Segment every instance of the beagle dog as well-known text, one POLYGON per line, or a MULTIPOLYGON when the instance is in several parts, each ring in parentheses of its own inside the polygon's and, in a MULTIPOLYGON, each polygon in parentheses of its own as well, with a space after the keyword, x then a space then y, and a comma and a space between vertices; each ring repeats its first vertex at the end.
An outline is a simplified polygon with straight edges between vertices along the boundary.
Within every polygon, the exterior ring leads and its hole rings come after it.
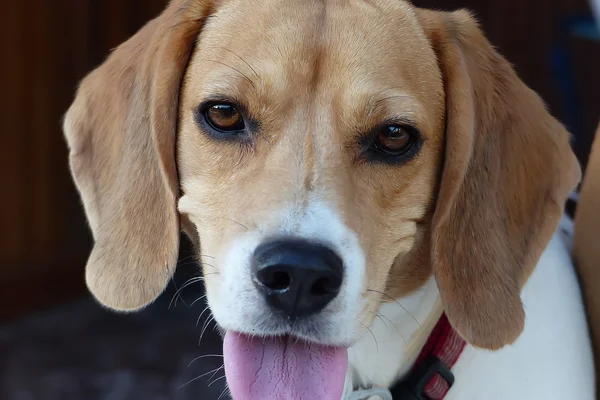
POLYGON ((581 178, 580 168, 570 146, 570 135, 488 41, 473 18, 467 11, 443 12, 424 10, 399 0, 172 0, 164 12, 115 50, 106 61, 84 79, 64 121, 72 171, 96 242, 86 267, 86 283, 100 304, 118 311, 135 311, 159 297, 175 270, 181 229, 193 240, 206 284, 208 304, 224 336, 224 361, 229 389, 234 400, 324 400, 389 398, 385 391, 408 373, 440 317, 445 316, 455 332, 468 343, 452 370, 456 381, 445 398, 451 400, 593 399, 595 387, 591 346, 578 285, 567 247, 556 231, 566 199, 581 178))

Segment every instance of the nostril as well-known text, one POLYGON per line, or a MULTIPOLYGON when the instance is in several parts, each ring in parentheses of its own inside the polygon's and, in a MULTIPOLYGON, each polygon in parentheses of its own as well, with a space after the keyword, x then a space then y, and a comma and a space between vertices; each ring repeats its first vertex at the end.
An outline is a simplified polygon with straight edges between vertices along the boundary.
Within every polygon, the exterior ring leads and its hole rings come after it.
POLYGON ((337 293, 340 287, 336 282, 338 280, 331 277, 323 277, 315 281, 310 289, 311 294, 317 296, 323 296, 337 293))
POLYGON ((274 290, 284 290, 290 287, 291 283, 291 276, 287 272, 283 271, 277 271, 272 274, 272 281, 269 287, 274 290))
POLYGON ((279 291, 284 290, 289 288, 292 282, 292 279, 289 273, 285 270, 269 268, 266 268, 258 272, 258 278, 263 285, 270 289, 279 291))
POLYGON ((253 275, 253 282, 257 289, 264 297, 268 305, 274 310, 286 316, 297 318, 317 313, 327 306, 339 293, 343 283, 344 272, 342 259, 331 249, 324 245, 299 239, 283 239, 264 243, 257 247, 252 258, 251 271, 253 275))

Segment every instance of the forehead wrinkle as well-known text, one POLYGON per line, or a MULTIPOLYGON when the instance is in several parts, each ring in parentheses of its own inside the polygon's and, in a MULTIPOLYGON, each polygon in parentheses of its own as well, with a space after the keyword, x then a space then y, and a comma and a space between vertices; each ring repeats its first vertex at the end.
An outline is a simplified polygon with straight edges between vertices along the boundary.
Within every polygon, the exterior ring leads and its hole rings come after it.
MULTIPOLYGON (((230 74, 236 74, 236 70, 249 77, 256 89, 259 104, 266 102, 276 102, 280 104, 291 97, 297 97, 302 94, 311 94, 320 73, 321 36, 327 20, 327 2, 322 0, 306 1, 301 4, 287 0, 279 0, 274 2, 264 4, 261 8, 268 12, 258 14, 250 25, 241 22, 246 21, 247 15, 256 15, 255 11, 248 10, 249 4, 233 2, 221 9, 218 17, 209 22, 198 44, 201 55, 197 57, 198 63, 205 65, 204 70, 217 80, 221 76, 227 80, 225 69, 205 64, 205 59, 225 60, 224 62, 235 69, 230 74), (220 28, 215 25, 215 19, 223 20, 220 28)), ((243 94, 245 89, 235 89, 243 94)))
POLYGON ((238 100, 242 101, 244 97, 247 97, 248 93, 252 91, 252 87, 248 83, 230 75, 215 73, 215 79, 209 79, 209 82, 200 89, 197 93, 202 99, 214 96, 223 96, 231 98, 233 100, 238 100))
MULTIPOLYGON (((327 57, 323 62, 322 80, 326 81, 322 90, 328 90, 332 97, 338 97, 337 114, 333 116, 349 131, 379 123, 384 119, 405 117, 415 123, 426 136, 430 131, 432 135, 437 127, 431 126, 430 116, 438 114, 443 108, 443 101, 422 88, 431 86, 423 83, 424 73, 430 71, 439 74, 435 59, 422 56, 417 50, 418 46, 413 47, 405 45, 405 37, 414 34, 420 41, 419 30, 411 22, 404 33, 402 29, 394 29, 398 24, 391 24, 392 18, 397 22, 410 21, 411 10, 405 6, 391 7, 388 3, 376 1, 377 5, 388 4, 385 9, 390 12, 382 14, 383 9, 379 7, 371 7, 372 3, 360 8, 346 7, 348 12, 332 13, 326 35, 328 48, 327 57), (382 21, 375 27, 366 23, 365 13, 371 15, 373 19, 382 21), (417 67, 419 62, 423 62, 423 68, 417 67)), ((435 83, 442 80, 437 75, 430 78, 435 83)), ((361 2, 350 2, 350 5, 365 4, 361 2)))

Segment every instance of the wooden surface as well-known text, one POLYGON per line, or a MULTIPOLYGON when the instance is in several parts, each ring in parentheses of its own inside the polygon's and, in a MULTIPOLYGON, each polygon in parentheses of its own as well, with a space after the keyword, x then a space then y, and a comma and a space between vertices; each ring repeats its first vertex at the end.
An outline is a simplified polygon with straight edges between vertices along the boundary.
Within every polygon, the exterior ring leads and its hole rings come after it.
MULTIPOLYGON (((26 311, 49 306, 56 302, 84 293, 83 268, 92 243, 82 210, 68 171, 67 151, 61 128, 61 119, 71 101, 78 81, 105 58, 110 50, 129 37, 143 24, 162 10, 166 0, 7 0, 0 2, 0 12, 3 22, 0 26, 0 45, 3 51, 0 73, 2 93, 0 97, 0 166, 3 190, 0 201, 0 319, 26 311)), ((559 115, 563 107, 549 66, 549 53, 558 36, 558 22, 564 13, 585 10, 585 0, 493 0, 415 0, 416 5, 443 9, 470 8, 478 15, 488 36, 516 67, 522 78, 548 102, 552 111, 559 115)), ((597 123, 600 82, 593 74, 600 69, 600 53, 598 45, 579 41, 572 44, 582 98, 584 119, 597 123)))
POLYGON ((61 128, 62 117, 72 100, 78 81, 105 58, 110 50, 131 35, 145 22, 157 14, 164 7, 164 0, 47 0, 10 1, 1 1, 0 8, 3 22, 0 26, 0 47, 4 52, 0 66, 1 108, 0 131, 0 165, 3 188, 0 200, 0 320, 28 310, 47 306, 83 292, 83 269, 91 244, 91 239, 78 197, 69 175, 67 151, 61 128))

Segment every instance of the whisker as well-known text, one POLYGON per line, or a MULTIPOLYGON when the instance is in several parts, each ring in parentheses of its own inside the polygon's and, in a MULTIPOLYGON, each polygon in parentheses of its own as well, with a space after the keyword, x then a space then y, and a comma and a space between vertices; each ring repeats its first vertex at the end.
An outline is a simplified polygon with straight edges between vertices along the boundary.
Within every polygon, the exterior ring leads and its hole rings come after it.
POLYGON ((221 400, 225 394, 225 393, 229 391, 227 385, 221 394, 217 399, 217 400, 221 400))
POLYGON ((209 309, 209 308, 208 304, 199 316, 196 324, 196 327, 198 327, 200 321, 205 312, 209 309))
POLYGON ((374 334, 370 328, 363 324, 363 325, 371 334, 373 338, 376 345, 377 351, 379 354, 379 348, 377 340, 374 334))
POLYGON ((231 219, 226 217, 222 217, 225 219, 235 223, 241 226, 246 229, 247 232, 249 229, 248 227, 240 222, 233 219, 231 219))
POLYGON ((182 287, 178 288, 175 282, 175 280, 173 281, 175 286, 176 292, 169 305, 168 309, 171 309, 171 306, 173 302, 174 299, 175 301, 174 307, 175 306, 176 308, 178 299, 179 299, 183 302, 184 306, 188 307, 185 301, 182 296, 183 290, 188 286, 191 284, 195 283, 197 281, 191 282, 190 281, 195 278, 191 278, 183 284, 182 287))
POLYGON ((202 376, 198 376, 185 383, 178 387, 178 391, 179 390, 188 385, 202 378, 202 376))
POLYGON ((372 292, 378 293, 390 299, 396 303, 398 305, 415 321, 418 326, 422 329, 422 326, 412 313, 409 312, 400 302, 389 295, 380 291, 375 290, 371 289, 367 289, 367 291, 372 292))
POLYGON ((259 77, 258 73, 256 71, 247 61, 237 54, 231 50, 225 47, 220 47, 220 48, 229 52, 235 56, 247 65, 257 78, 258 77, 259 77))
POLYGON ((219 354, 206 354, 208 355, 204 355, 194 358, 188 365, 189 368, 195 361, 206 358, 212 357, 217 358, 215 357, 223 358, 223 355, 219 354))
POLYGON ((207 319, 204 324, 202 330, 198 344, 199 346, 206 330, 210 324, 210 323, 214 321, 214 316, 212 315, 207 319))
POLYGON ((378 317, 382 322, 385 326, 386 329, 390 329, 389 328, 387 324, 380 314, 377 314, 376 317, 378 317))
POLYGON ((198 275, 190 278, 186 281, 182 287, 186 287, 186 285, 190 285, 196 283, 201 280, 203 280, 203 276, 202 275, 198 275))
POLYGON ((208 384, 208 387, 212 386, 215 383, 220 380, 225 378, 226 377, 225 373, 224 375, 214 380, 208 384))
POLYGON ((177 264, 177 268, 185 267, 188 266, 192 265, 196 266, 200 264, 200 262, 195 260, 191 260, 193 261, 180 262, 182 263, 177 264))
POLYGON ((197 381, 197 380, 202 378, 216 371, 217 372, 221 369, 225 367, 223 366, 216 368, 192 379, 184 384, 178 387, 178 389, 180 389, 188 385, 193 382, 197 381))
POLYGON ((223 365, 217 369, 216 370, 211 377, 207 380, 211 381, 214 377, 220 370, 224 369, 224 365, 223 365))
POLYGON ((203 277, 196 277, 188 279, 186 282, 182 287, 177 290, 170 302, 169 305, 168 309, 170 309, 173 304, 173 302, 182 291, 187 287, 204 279, 203 277))
POLYGON ((185 266, 187 265, 194 264, 203 263, 202 258, 206 258, 215 259, 215 258, 216 257, 207 255, 201 254, 197 255, 191 255, 178 260, 177 267, 185 266))
MULTIPOLYGON (((407 340, 404 337, 402 333, 396 324, 390 319, 386 316, 382 314, 377 314, 377 315, 383 322, 383 318, 384 318, 392 324, 397 331, 400 336, 405 343, 406 344, 408 344, 407 340)), ((386 323, 386 327, 387 329, 387 325, 386 323)))
POLYGON ((207 296, 206 294, 202 296, 193 301, 190 305, 190 307, 194 307, 192 306, 199 301, 200 301, 206 298, 207 296))
POLYGON ((197 256, 193 255, 190 255, 180 259, 178 264, 179 266, 179 263, 183 263, 187 261, 189 261, 195 258, 197 256))
MULTIPOLYGON (((201 378, 210 374, 213 373, 213 375, 212 376, 222 369, 224 368, 224 366, 220 366, 201 375, 195 378, 196 379, 201 378)), ((209 378, 209 382, 211 380, 212 378, 209 378)))
MULTIPOLYGON (((177 300, 179 297, 178 295, 177 297, 178 289, 177 284, 175 280, 174 275, 172 275, 171 278, 171 280, 176 290, 176 294, 174 296, 176 297, 175 304, 175 308, 177 305, 177 300)), ((171 307, 171 304, 170 303, 168 309, 172 308, 171 307)), ((187 306, 184 300, 184 304, 187 308, 187 306)), ((172 299, 171 302, 173 301, 172 299)), ((183 302, 183 299, 182 300, 183 302)))
MULTIPOLYGON (((377 314, 378 317, 383 321, 384 321, 383 318, 384 318, 389 322, 399 331, 399 330, 396 324, 390 319, 386 316, 382 314, 377 314)), ((387 324, 386 327, 387 329, 387 324)))
POLYGON ((254 89, 256 89, 256 87, 253 81, 246 75, 239 70, 227 64, 220 61, 214 60, 207 60, 205 61, 212 62, 213 62, 227 67, 232 69, 237 72, 251 84, 254 89))

